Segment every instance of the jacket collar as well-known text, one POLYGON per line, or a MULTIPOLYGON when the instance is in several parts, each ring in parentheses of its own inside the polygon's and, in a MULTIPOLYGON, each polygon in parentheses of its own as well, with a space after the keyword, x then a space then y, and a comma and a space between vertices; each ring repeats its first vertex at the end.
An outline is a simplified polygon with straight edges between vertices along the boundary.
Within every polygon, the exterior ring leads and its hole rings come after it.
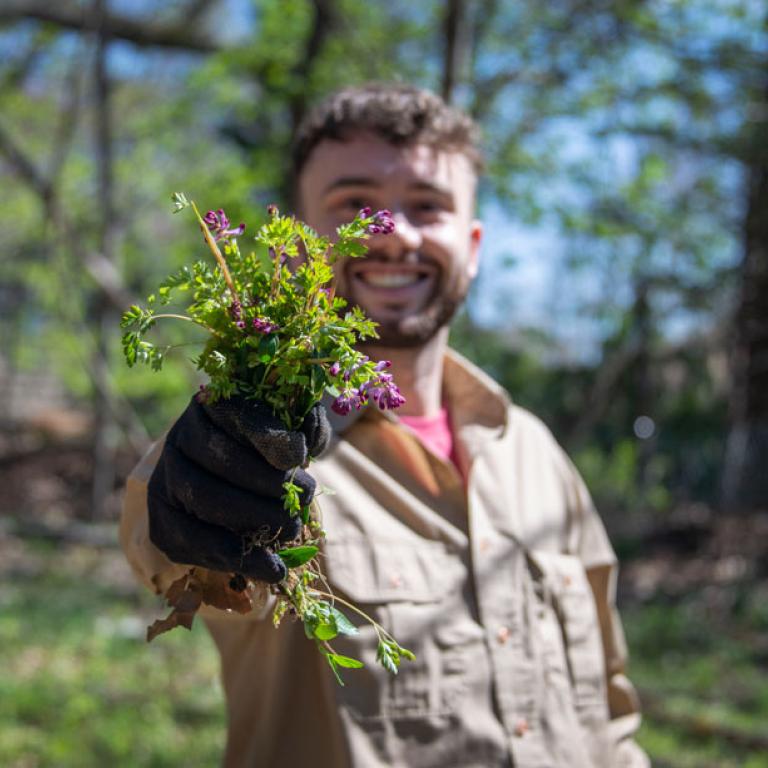
MULTIPOLYGON (((478 442, 501 437, 506 430, 511 402, 506 392, 484 372, 453 350, 448 349, 444 358, 443 397, 451 417, 454 430, 471 452, 478 442)), ((333 398, 326 394, 323 399, 334 434, 342 435, 361 418, 386 418, 398 422, 396 411, 381 411, 372 403, 343 417, 330 409, 333 398)))

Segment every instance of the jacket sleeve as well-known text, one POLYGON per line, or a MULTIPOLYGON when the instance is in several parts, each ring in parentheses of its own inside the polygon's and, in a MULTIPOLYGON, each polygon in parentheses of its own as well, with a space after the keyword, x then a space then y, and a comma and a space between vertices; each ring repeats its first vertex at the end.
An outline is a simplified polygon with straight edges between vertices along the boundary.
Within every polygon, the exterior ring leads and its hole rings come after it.
POLYGON ((640 704, 635 688, 625 674, 628 657, 627 647, 621 622, 616 605, 616 593, 618 569, 616 556, 610 543, 607 534, 586 487, 576 468, 566 459, 571 477, 570 497, 575 511, 575 548, 584 566, 595 600, 600 626, 604 652, 609 712, 610 716, 609 735, 615 747, 617 768, 645 768, 650 766, 649 758, 633 739, 641 723, 640 704))
MULTIPOLYGON (((151 542, 149 534, 149 519, 147 505, 147 485, 162 450, 165 439, 161 439, 151 447, 130 474, 126 483, 119 533, 120 544, 131 567, 138 580, 157 595, 164 595, 172 583, 184 575, 191 566, 172 562, 151 542)), ((198 612, 204 618, 208 617, 218 619, 230 617, 234 620, 251 619, 262 619, 269 614, 273 601, 265 589, 264 599, 259 607, 244 616, 233 612, 220 610, 203 605, 198 612)))

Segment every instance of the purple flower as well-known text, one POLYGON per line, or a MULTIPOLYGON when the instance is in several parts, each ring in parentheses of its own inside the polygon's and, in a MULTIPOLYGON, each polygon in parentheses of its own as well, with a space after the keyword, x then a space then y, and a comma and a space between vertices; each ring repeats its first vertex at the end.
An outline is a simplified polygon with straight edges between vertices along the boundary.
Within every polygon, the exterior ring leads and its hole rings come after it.
POLYGON ((246 324, 243 320, 239 320, 235 323, 237 327, 242 330, 246 328, 246 324))
POLYGON ((198 391, 195 395, 195 399, 202 404, 208 402, 210 394, 209 391, 205 385, 201 384, 198 391))
POLYGON ((385 360, 380 362, 374 367, 375 375, 360 388, 364 396, 368 397, 375 402, 380 409, 384 410, 398 408, 406 402, 404 397, 395 383, 391 374, 383 372, 391 366, 391 362, 385 360))
POLYGON ((385 388, 382 394, 377 401, 378 405, 382 410, 398 408, 406 402, 404 397, 397 386, 393 384, 389 387, 385 388))
POLYGON ((266 334, 272 333, 280 327, 278 325, 265 318, 257 317, 253 319, 252 324, 255 330, 261 333, 266 334))
POLYGON ((342 416, 348 415, 352 409, 352 404, 350 400, 340 395, 331 403, 331 409, 336 413, 342 416))
POLYGON ((395 228, 395 223, 391 212, 387 209, 382 209, 373 214, 373 222, 366 227, 366 231, 371 235, 382 234, 391 234, 395 228))
POLYGON ((245 224, 241 223, 238 228, 230 228, 230 222, 223 209, 218 209, 217 211, 209 210, 203 218, 204 222, 216 241, 227 238, 237 237, 243 234, 245 230, 245 224))
POLYGON ((269 204, 267 207, 267 212, 270 217, 278 216, 279 212, 278 207, 274 204, 269 204))
POLYGON ((358 214, 360 218, 367 218, 371 216, 372 210, 369 206, 365 206, 360 210, 358 214))
POLYGON ((344 416, 348 415, 351 411, 353 407, 359 410, 367 401, 367 395, 360 390, 352 388, 342 393, 335 399, 331 405, 331 409, 338 414, 344 416))
POLYGON ((235 300, 230 304, 229 311, 233 319, 237 321, 241 320, 242 306, 240 301, 235 300))
POLYGON ((329 370, 329 374, 332 376, 336 376, 339 374, 340 370, 340 363, 337 361, 330 366, 329 370))

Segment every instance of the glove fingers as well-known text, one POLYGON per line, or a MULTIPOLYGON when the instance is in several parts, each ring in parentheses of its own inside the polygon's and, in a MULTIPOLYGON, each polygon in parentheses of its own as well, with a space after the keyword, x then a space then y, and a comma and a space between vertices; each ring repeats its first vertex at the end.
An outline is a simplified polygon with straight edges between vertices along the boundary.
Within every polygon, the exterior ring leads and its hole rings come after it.
MULTIPOLYGON (((170 431, 167 441, 192 461, 213 474, 231 483, 261 496, 279 498, 283 493, 282 484, 292 478, 288 470, 277 469, 249 444, 240 441, 214 423, 202 406, 193 399, 185 411, 170 431)), ((306 472, 297 471, 292 480, 302 489, 302 503, 307 504, 311 502, 315 489, 315 482, 306 472)))
POLYGON ((166 444, 162 456, 150 478, 149 487, 150 492, 164 497, 173 505, 186 511, 189 517, 194 516, 212 525, 223 526, 236 533, 257 532, 266 536, 285 538, 283 529, 295 530, 292 520, 279 498, 261 497, 223 480, 191 462, 172 445, 166 444))
POLYGON ((155 495, 150 492, 150 502, 149 533, 151 542, 174 562, 204 567, 212 570, 241 573, 252 578, 269 583, 277 583, 286 577, 287 570, 281 559, 276 555, 262 548, 256 547, 245 553, 242 537, 224 528, 196 519, 170 503, 161 495, 155 495))
POLYGON ((238 394, 226 399, 221 399, 212 404, 202 405, 210 419, 221 428, 240 440, 255 447, 273 467, 285 470, 306 464, 307 452, 306 438, 302 432, 288 430, 281 420, 276 417, 269 406, 254 400, 248 400, 238 394))
POLYGON ((325 407, 318 402, 310 411, 305 418, 301 428, 306 438, 307 448, 309 455, 313 457, 317 457, 324 452, 330 441, 332 431, 327 417, 325 407))

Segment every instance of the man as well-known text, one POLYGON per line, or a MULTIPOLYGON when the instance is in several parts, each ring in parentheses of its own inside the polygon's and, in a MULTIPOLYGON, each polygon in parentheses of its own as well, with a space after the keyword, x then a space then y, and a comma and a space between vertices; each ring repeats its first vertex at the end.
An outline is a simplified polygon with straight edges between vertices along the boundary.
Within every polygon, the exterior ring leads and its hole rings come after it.
MULTIPOLYGON (((300 216, 325 235, 365 206, 392 211, 396 232, 372 236, 367 257, 338 267, 338 292, 379 323, 380 339, 365 352, 393 362, 391 370, 406 400, 395 416, 370 408, 333 421, 334 433, 323 456, 308 467, 317 482, 336 491, 321 501, 327 538, 322 564, 334 590, 365 610, 417 656, 392 677, 375 664, 375 632, 367 626, 338 645, 338 650, 366 661, 365 669, 350 671, 341 688, 297 621, 273 628, 266 612, 243 617, 207 610, 204 619, 220 651, 229 718, 226 766, 314 765, 330 768, 394 766, 559 768, 645 766, 648 760, 631 739, 640 721, 634 691, 623 675, 624 645, 614 605, 616 559, 576 470, 538 419, 514 405, 494 382, 447 348, 448 323, 477 273, 482 228, 474 213, 479 157, 473 123, 431 94, 405 86, 370 86, 338 92, 311 114, 297 136, 295 176, 300 216)), ((270 527, 268 496, 279 497, 281 474, 270 466, 281 429, 270 432, 260 407, 234 400, 209 409, 194 402, 129 479, 121 536, 128 557, 142 581, 162 591, 191 564, 223 571, 236 570, 274 582, 284 576, 279 562, 267 547, 246 553, 222 516, 247 514, 270 527)), ((301 444, 293 465, 326 447, 325 418, 318 410, 302 433, 288 433, 301 444)), ((309 497, 315 484, 302 469, 298 476, 309 497)))

